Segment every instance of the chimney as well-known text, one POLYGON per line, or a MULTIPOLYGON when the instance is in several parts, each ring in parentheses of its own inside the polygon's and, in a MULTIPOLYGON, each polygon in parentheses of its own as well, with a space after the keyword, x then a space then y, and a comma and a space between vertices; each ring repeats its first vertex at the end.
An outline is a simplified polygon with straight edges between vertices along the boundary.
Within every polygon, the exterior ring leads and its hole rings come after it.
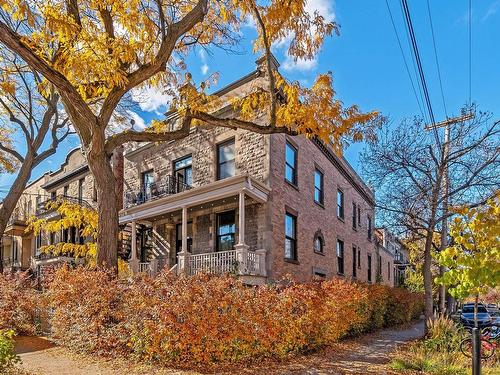
POLYGON ((116 180, 116 191, 119 209, 123 208, 124 179, 124 147, 125 146, 121 145, 114 150, 111 158, 111 162, 114 176, 116 180))
MULTIPOLYGON (((267 74, 267 65, 266 56, 264 53, 262 56, 258 58, 255 62, 259 71, 265 74, 267 74)), ((280 65, 278 61, 272 53, 271 55, 271 66, 273 70, 278 70, 278 69, 280 65)))

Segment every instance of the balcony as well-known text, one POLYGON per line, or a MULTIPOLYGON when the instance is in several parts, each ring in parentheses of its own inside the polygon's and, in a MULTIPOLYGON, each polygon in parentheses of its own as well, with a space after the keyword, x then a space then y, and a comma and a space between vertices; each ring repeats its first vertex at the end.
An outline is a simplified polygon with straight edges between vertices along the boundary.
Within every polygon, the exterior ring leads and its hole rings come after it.
POLYGON ((53 214, 56 210, 56 207, 51 203, 61 203, 64 201, 71 203, 80 205, 89 208, 93 208, 88 202, 81 198, 73 197, 61 194, 38 203, 36 209, 36 216, 45 216, 53 214))
POLYGON ((166 197, 189 190, 192 188, 181 180, 172 175, 168 175, 161 181, 154 182, 142 187, 141 189, 134 191, 127 191, 124 195, 124 204, 125 208, 133 207, 147 202, 166 197))

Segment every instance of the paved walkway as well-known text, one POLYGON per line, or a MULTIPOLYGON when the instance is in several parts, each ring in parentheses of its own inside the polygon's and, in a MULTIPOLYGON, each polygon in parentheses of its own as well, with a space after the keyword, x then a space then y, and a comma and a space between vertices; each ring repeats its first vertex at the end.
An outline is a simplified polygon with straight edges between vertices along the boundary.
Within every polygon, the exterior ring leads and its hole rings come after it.
MULTIPOLYGON (((389 355, 398 345, 423 336, 424 323, 421 321, 405 329, 392 329, 380 331, 355 340, 350 340, 335 345, 317 353, 294 357, 281 363, 270 361, 261 362, 257 365, 237 370, 233 369, 227 372, 231 374, 364 374, 387 374, 386 365, 390 360, 389 355)), ((145 366, 130 367, 130 363, 122 360, 104 361, 86 357, 76 356, 70 353, 66 349, 55 346, 43 338, 25 337, 19 337, 16 341, 16 350, 23 362, 23 368, 35 374, 46 375, 118 375, 125 374, 192 375, 197 373, 166 369, 161 369, 145 366)))

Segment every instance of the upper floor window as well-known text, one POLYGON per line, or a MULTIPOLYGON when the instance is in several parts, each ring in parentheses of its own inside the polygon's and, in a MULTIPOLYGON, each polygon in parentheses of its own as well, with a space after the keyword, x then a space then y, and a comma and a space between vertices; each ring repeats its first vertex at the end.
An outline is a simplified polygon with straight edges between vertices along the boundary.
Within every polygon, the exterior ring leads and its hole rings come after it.
POLYGON ((150 171, 143 172, 141 176, 141 187, 146 199, 150 197, 151 195, 151 185, 153 184, 154 180, 154 174, 153 170, 148 170, 150 171))
POLYGON ((285 158, 285 180, 297 186, 297 149, 289 143, 287 141, 286 145, 285 158))
POLYGON ((63 196, 67 197, 68 195, 69 197, 69 187, 67 184, 65 187, 64 185, 63 192, 63 196))
POLYGON ((185 157, 174 162, 174 176, 179 186, 183 184, 190 186, 192 185, 192 156, 190 155, 185 157))
POLYGON ((221 213, 217 214, 217 236, 216 251, 226 251, 234 249, 236 228, 235 221, 235 211, 228 211, 221 213))
POLYGON ((339 189, 337 192, 337 217, 341 219, 344 219, 344 195, 343 191, 339 189))
POLYGON ((352 225, 355 230, 357 227, 357 206, 355 202, 353 202, 352 205, 352 225))
POLYGON ((358 264, 358 269, 361 269, 361 250, 362 249, 358 248, 358 258, 357 256, 358 264))
POLYGON ((324 182, 324 178, 323 174, 320 170, 316 169, 315 168, 314 177, 314 199, 316 203, 318 203, 322 205, 324 202, 324 187, 323 189, 324 182))
POLYGON ((358 223, 358 227, 362 228, 361 227, 361 208, 359 204, 357 207, 358 214, 357 217, 358 223))
POLYGON ((337 251, 338 269, 338 273, 340 274, 344 274, 344 242, 340 240, 337 240, 337 251))
POLYGON ((296 223, 297 217, 289 213, 286 213, 285 218, 285 258, 291 260, 297 260, 297 250, 296 241, 297 243, 296 234, 296 223))
POLYGON ((235 143, 234 138, 217 146, 217 179, 221 180, 235 175, 235 143))
POLYGON ((79 201, 82 201, 83 199, 83 195, 84 185, 85 179, 83 178, 78 181, 78 197, 79 201))
POLYGON ((389 282, 390 281, 391 275, 391 265, 389 261, 387 264, 388 278, 389 282))
POLYGON ((56 191, 52 191, 51 194, 51 198, 53 201, 56 197, 57 193, 56 191))
POLYGON ((370 239, 371 241, 372 235, 372 220, 370 215, 367 215, 367 233, 368 239, 370 239))

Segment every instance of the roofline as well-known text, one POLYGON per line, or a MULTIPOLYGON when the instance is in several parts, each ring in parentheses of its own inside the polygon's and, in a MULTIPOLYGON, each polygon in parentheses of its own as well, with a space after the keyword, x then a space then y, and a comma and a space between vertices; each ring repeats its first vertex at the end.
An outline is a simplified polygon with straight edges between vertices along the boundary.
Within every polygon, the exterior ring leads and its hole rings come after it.
POLYGON ((322 141, 317 138, 313 138, 312 141, 323 153, 330 161, 341 173, 352 185, 365 200, 372 205, 375 206, 375 200, 373 192, 371 190, 363 181, 350 165, 345 158, 344 160, 348 166, 348 169, 346 169, 344 164, 340 161, 339 157, 326 146, 322 141), (359 181, 354 178, 357 177, 359 181))

